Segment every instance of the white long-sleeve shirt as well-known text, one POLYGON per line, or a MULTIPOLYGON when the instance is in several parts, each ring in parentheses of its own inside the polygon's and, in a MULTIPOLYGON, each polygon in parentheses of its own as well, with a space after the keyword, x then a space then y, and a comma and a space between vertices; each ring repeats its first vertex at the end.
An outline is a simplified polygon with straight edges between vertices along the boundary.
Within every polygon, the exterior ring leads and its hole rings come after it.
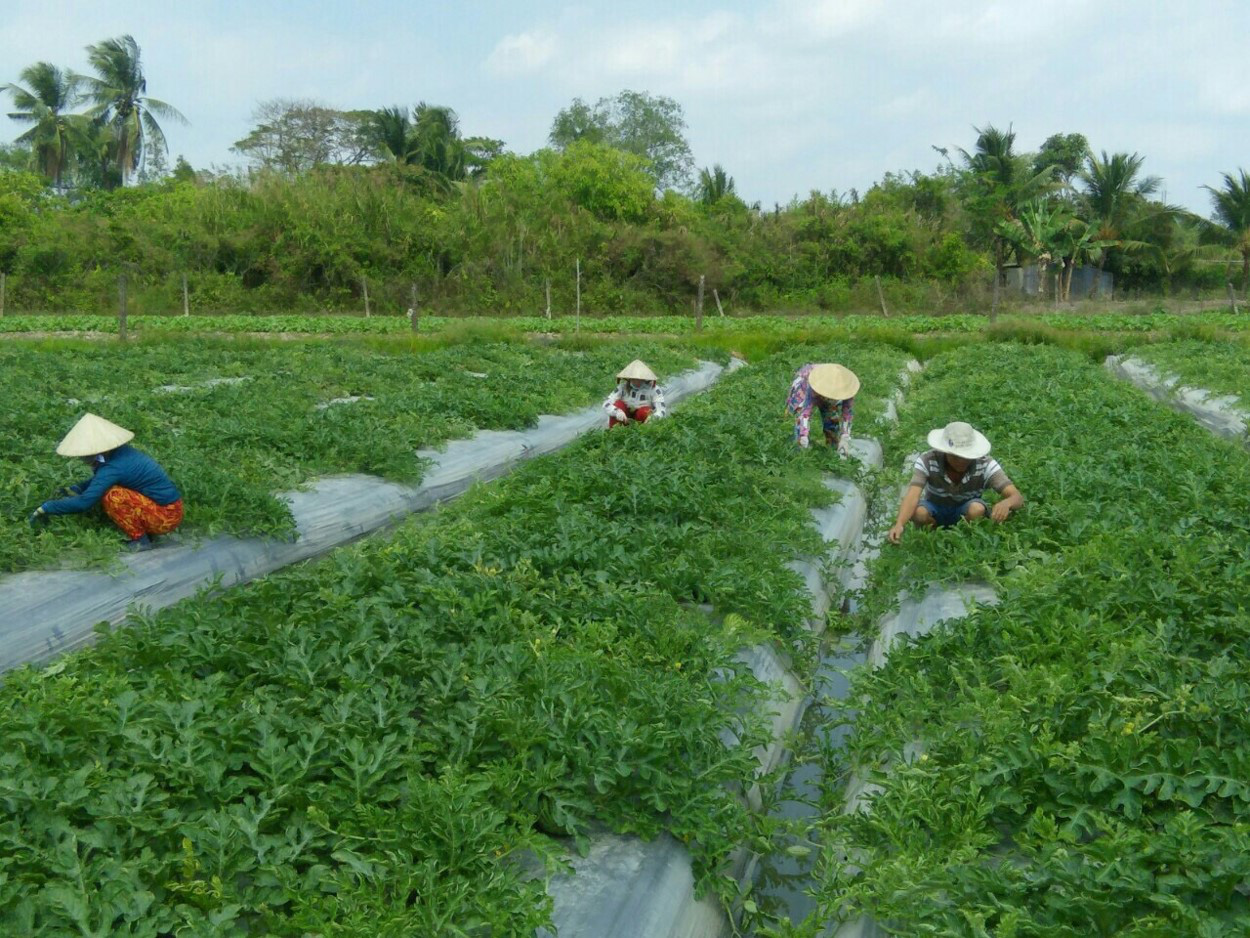
POLYGON ((604 402, 603 408, 610 417, 619 410, 616 405, 618 401, 623 402, 630 414, 642 407, 651 407, 651 419, 663 419, 667 412, 663 393, 657 382, 647 382, 637 388, 631 387, 628 380, 620 379, 615 389, 604 402))

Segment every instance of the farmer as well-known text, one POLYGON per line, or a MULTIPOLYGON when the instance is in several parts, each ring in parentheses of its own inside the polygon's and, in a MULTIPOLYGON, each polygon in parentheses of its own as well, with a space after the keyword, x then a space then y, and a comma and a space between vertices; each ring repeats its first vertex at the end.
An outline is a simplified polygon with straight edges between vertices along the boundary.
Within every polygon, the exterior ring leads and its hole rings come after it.
POLYGON ((603 406, 609 417, 609 428, 632 422, 645 423, 649 418, 661 419, 666 416, 666 407, 662 390, 658 387, 656 374, 641 360, 634 360, 617 374, 617 386, 605 401, 603 406))
POLYGON ((135 434, 89 412, 77 422, 57 447, 57 454, 68 457, 79 457, 92 468, 92 478, 61 490, 66 497, 44 502, 29 518, 32 527, 46 521, 49 516, 84 512, 100 503, 107 515, 128 536, 127 548, 135 552, 152 548, 151 536, 168 534, 182 522, 183 506, 180 493, 163 469, 149 456, 128 445, 135 434))
POLYGON ((835 447, 841 457, 849 457, 854 396, 860 387, 859 378, 849 369, 839 364, 809 364, 799 368, 791 384, 786 409, 795 416, 795 438, 799 448, 809 447, 810 419, 813 409, 819 410, 826 444, 835 447))
POLYGON ((952 526, 962 519, 971 521, 985 517, 987 512, 994 522, 1001 523, 1007 519, 1011 511, 1023 506, 1023 497, 996 460, 988 456, 991 447, 987 438, 967 423, 956 421, 928 433, 928 443, 931 449, 917 457, 910 483, 902 499, 896 521, 887 536, 890 543, 899 544, 908 520, 921 527, 952 526), (992 488, 1003 497, 990 510, 982 497, 987 488, 992 488))

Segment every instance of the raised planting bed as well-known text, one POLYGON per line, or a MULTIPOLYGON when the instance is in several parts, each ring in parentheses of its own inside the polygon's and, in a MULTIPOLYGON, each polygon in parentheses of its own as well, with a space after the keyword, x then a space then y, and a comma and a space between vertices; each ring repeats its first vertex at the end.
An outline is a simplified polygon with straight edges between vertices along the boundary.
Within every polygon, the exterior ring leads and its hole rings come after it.
MULTIPOLYGON (((149 612, 166 607, 205 588, 219 589, 243 583, 347 543, 411 514, 459 495, 476 482, 497 478, 529 458, 551 452, 606 423, 602 408, 595 405, 571 415, 540 417, 535 428, 522 431, 481 431, 467 439, 451 441, 443 451, 419 451, 428 468, 420 484, 405 485, 369 476, 341 476, 318 479, 307 488, 279 495, 288 504, 297 529, 291 538, 237 538, 223 535, 193 544, 179 543, 119 560, 120 571, 33 571, 0 578, 0 673, 27 662, 41 663, 93 641, 98 626, 119 624, 137 607, 149 612)), ((702 367, 673 377, 666 382, 667 398, 675 404, 711 385, 724 370, 717 364, 705 363, 702 367)))
POLYGON ((1250 417, 1250 407, 1243 403, 1242 396, 1250 385, 1250 353, 1244 345, 1231 343, 1181 342, 1146 346, 1129 356, 1109 356, 1104 364, 1111 373, 1130 382, 1155 398, 1192 417, 1213 433, 1244 444, 1248 442, 1247 421, 1250 417))
POLYGON ((1240 934, 1250 928, 1250 650, 1250 566, 1244 547, 1250 532, 1250 470, 1243 453, 1216 440, 1186 417, 1164 409, 1078 356, 1053 349, 1005 345, 968 348, 934 357, 910 393, 898 432, 886 441, 887 463, 915 447, 929 428, 965 418, 988 435, 998 456, 1029 502, 1005 525, 982 524, 929 533, 909 530, 901 547, 881 551, 862 608, 864 630, 900 605, 899 596, 975 580, 994 589, 1000 601, 893 647, 883 666, 856 672, 847 705, 859 712, 845 749, 828 749, 824 776, 836 780, 852 766, 867 767, 865 811, 842 812, 846 791, 835 783, 826 790, 815 930, 868 916, 896 934, 1141 935, 1240 934))
MULTIPOLYGON (((742 648, 768 643, 801 667, 813 656, 812 602, 789 562, 825 549, 808 513, 832 501, 823 477, 861 472, 825 450, 797 453, 780 406, 795 361, 757 362, 655 424, 587 437, 391 532, 216 596, 199 596, 137 620, 45 669, 18 668, 0 686, 0 839, 0 932, 39 936, 88 929, 100 933, 216 935, 401 934, 529 935, 554 923, 546 877, 513 857, 558 858, 604 830, 651 840, 666 832, 691 853, 693 882, 733 908, 742 887, 732 873, 742 847, 766 846, 763 824, 743 795, 759 779, 758 751, 769 744, 767 707, 774 692, 741 663, 742 648)), ((858 421, 879 413, 902 362, 897 350, 865 345, 835 350, 865 381, 858 421)), ((834 349, 801 349, 795 357, 833 357, 834 349)))

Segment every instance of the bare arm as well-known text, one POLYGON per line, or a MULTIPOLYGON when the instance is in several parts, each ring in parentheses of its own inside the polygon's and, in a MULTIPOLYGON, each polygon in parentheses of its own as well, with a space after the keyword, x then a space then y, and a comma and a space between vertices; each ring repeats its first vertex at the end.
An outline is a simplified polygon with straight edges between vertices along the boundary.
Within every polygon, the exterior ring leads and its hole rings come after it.
POLYGON ((887 534, 887 539, 892 543, 896 544, 900 543, 905 526, 911 519, 921 499, 923 492, 923 486, 913 483, 908 487, 901 501, 896 521, 887 534))
POLYGON ((993 521, 1001 523, 1007 519, 1011 511, 1018 509, 1025 503, 1022 495, 1014 484, 1009 484, 1001 490, 1002 499, 994 505, 991 514, 993 521))

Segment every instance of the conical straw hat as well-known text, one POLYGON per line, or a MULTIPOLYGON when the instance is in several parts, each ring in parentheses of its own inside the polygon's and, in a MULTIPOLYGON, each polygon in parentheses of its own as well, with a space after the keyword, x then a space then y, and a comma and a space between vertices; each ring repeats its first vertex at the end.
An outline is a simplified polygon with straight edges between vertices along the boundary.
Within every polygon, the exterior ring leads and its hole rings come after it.
POLYGON ((657 377, 653 371, 641 360, 634 360, 617 374, 617 379, 638 379, 652 381, 658 381, 657 377))
POLYGON ((86 413, 71 429, 57 447, 56 452, 63 456, 70 457, 91 456, 108 452, 130 441, 134 437, 134 433, 91 413, 86 413))
POLYGON ((808 380, 810 386, 819 396, 832 400, 844 400, 854 397, 860 386, 859 378, 849 369, 839 364, 817 364, 809 373, 808 380))

